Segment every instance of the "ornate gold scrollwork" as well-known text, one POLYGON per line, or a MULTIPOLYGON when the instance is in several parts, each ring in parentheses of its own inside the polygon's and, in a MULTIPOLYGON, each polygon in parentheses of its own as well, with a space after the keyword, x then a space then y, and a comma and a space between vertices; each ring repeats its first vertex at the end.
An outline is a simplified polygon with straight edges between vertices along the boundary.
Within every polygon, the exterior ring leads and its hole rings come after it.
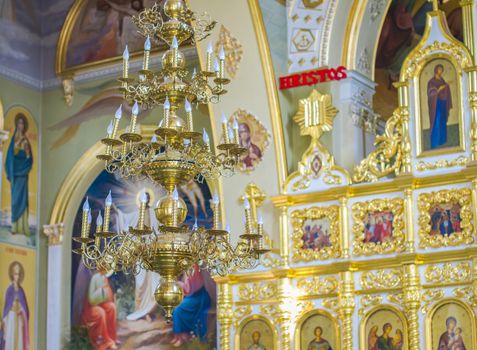
POLYGON ((468 287, 457 288, 453 290, 453 294, 457 297, 462 300, 465 300, 466 302, 467 303, 473 307, 477 307, 477 295, 476 290, 474 286, 466 286, 468 287))
POLYGON ((418 218, 420 242, 419 246, 422 248, 430 247, 435 248, 446 246, 454 246, 464 244, 471 244, 475 241, 473 233, 471 202, 472 204, 471 191, 469 188, 460 188, 462 189, 443 190, 427 193, 421 193, 418 197, 418 202, 419 218, 418 218), (437 205, 448 204, 453 202, 460 207, 459 215, 461 220, 460 223, 461 232, 455 232, 449 235, 444 235, 432 233, 431 216, 431 209, 437 205))
POLYGON ((418 162, 416 166, 416 170, 422 172, 422 171, 438 169, 454 167, 459 166, 466 166, 469 161, 469 158, 465 156, 460 156, 452 160, 449 160, 441 159, 435 162, 431 162, 431 163, 423 161, 418 162))
POLYGON ((458 282, 463 282, 470 281, 472 274, 471 264, 468 262, 459 262, 454 264, 452 263, 445 263, 441 265, 431 265, 427 266, 425 273, 426 282, 434 284, 442 284, 458 282))
POLYGON ((401 287, 402 283, 403 275, 401 269, 394 269, 392 270, 386 270, 372 271, 364 272, 361 276, 361 285, 364 290, 375 289, 393 289, 401 287))
POLYGON ((362 306, 358 311, 358 314, 361 318, 365 315, 367 310, 371 307, 373 307, 382 304, 383 298, 382 296, 378 295, 373 295, 369 294, 371 295, 366 295, 362 297, 361 296, 360 302, 362 306))
POLYGON ((390 199, 375 199, 370 201, 354 203, 352 207, 352 215, 354 222, 352 227, 354 239, 353 243, 354 247, 353 252, 356 255, 362 255, 385 254, 400 252, 404 251, 406 247, 405 245, 404 222, 404 202, 402 198, 394 198, 390 199), (376 243, 364 241, 365 229, 365 225, 364 221, 369 213, 378 212, 389 211, 393 214, 392 225, 392 240, 376 243))
POLYGON ((255 301, 275 299, 278 294, 278 287, 276 281, 269 282, 261 282, 242 284, 239 287, 238 291, 239 301, 255 301))
POLYGON ((234 308, 233 310, 234 326, 237 327, 239 323, 240 323, 242 319, 248 316, 252 313, 252 306, 250 305, 242 305, 244 306, 239 306, 234 308))
POLYGON ((429 311, 432 307, 434 303, 444 298, 445 294, 443 290, 438 289, 434 289, 432 290, 428 290, 423 293, 421 299, 422 297, 422 306, 421 310, 424 314, 429 312, 429 311))
POLYGON ((220 50, 220 46, 224 48, 226 64, 225 65, 228 74, 231 78, 235 78, 236 75, 243 57, 243 47, 241 43, 232 34, 228 29, 221 25, 219 34, 218 39, 215 46, 215 51, 218 56, 220 50))
POLYGON ((336 276, 314 276, 310 278, 304 278, 297 280, 296 285, 300 293, 300 295, 304 296, 315 295, 319 296, 319 295, 336 293, 338 286, 338 280, 336 276))

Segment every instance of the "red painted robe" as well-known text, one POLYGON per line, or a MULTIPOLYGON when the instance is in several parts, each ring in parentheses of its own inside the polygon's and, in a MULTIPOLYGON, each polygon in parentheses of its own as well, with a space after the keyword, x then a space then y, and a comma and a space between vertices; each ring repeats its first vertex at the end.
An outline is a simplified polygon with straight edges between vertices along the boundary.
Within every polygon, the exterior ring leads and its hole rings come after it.
POLYGON ((87 298, 85 298, 81 320, 81 324, 88 327, 91 344, 98 350, 105 350, 113 346, 117 340, 116 327, 116 308, 113 297, 113 293, 107 277, 96 272, 92 277, 89 286, 87 298))

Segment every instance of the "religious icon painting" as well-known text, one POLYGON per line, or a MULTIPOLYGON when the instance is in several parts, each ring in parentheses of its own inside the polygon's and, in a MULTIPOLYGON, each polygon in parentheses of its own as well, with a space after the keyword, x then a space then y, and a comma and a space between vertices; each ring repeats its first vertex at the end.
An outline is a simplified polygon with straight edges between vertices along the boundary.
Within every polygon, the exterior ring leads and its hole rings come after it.
POLYGON ((241 164, 239 168, 242 172, 249 173, 255 169, 262 160, 265 152, 268 148, 271 136, 263 124, 253 115, 242 109, 238 109, 229 120, 229 126, 232 127, 234 118, 237 120, 239 128, 239 144, 248 151, 241 157, 241 164))
POLYGON ((294 211, 291 213, 293 232, 292 236, 293 252, 292 258, 293 262, 306 262, 316 260, 322 260, 334 258, 338 258, 341 254, 339 241, 340 239, 340 222, 339 207, 335 205, 324 207, 312 207, 294 211))
POLYGON ((0 304, 2 307, 2 326, 0 329, 1 349, 23 349, 34 350, 35 327, 36 274, 36 250, 12 245, 0 244, 0 266, 2 267, 0 275, 0 304))
POLYGON ((0 217, 0 240, 10 243, 33 247, 36 245, 37 217, 38 157, 38 132, 36 124, 30 112, 22 107, 17 106, 12 108, 7 112, 3 128, 8 132, 8 138, 3 144, 3 160, 0 217))
POLYGON ((244 350, 276 350, 277 336, 273 326, 267 318, 256 315, 243 321, 237 332, 238 339, 237 337, 238 344, 237 349, 244 350))
POLYGON ((354 246, 353 253, 357 255, 387 254, 405 251, 404 216, 403 198, 394 198, 392 199, 375 199, 370 201, 354 203, 352 207, 354 246))
POLYGON ((313 310, 303 316, 301 320, 297 323, 297 327, 295 335, 295 348, 298 349, 325 350, 340 350, 340 345, 339 328, 337 322, 331 315, 324 311, 320 310, 313 310))
POLYGON ((470 188, 463 188, 459 189, 444 190, 428 193, 421 193, 418 197, 419 220, 418 218, 420 242, 419 245, 422 248, 437 248, 445 246, 453 246, 465 244, 471 244, 475 242, 475 238, 473 233, 472 216, 472 194, 470 188))
MULTIPOLYGON (((71 278, 72 282, 71 326, 70 343, 66 348, 93 348, 110 349, 127 345, 127 349, 143 349, 153 344, 158 348, 206 349, 216 349, 216 286, 209 273, 201 270, 196 266, 188 273, 180 277, 184 287, 184 300, 174 311, 171 326, 165 318, 163 310, 159 307, 154 298, 154 292, 162 278, 155 272, 139 269, 137 274, 112 273, 99 268, 93 271, 87 268, 78 254, 72 254, 71 278)), ((158 223, 154 212, 155 203, 167 194, 165 189, 146 179, 135 183, 102 171, 84 193, 89 199, 93 218, 92 231, 95 232, 95 220, 110 190, 113 202, 110 226, 113 232, 125 231, 131 226, 136 226, 139 218, 137 211, 139 195, 146 192, 147 197, 146 210, 144 219, 147 226, 157 227, 158 223)), ((178 188, 179 194, 187 205, 188 213, 185 223, 191 227, 197 218, 198 224, 207 228, 211 228, 213 215, 210 205, 212 197, 208 183, 192 181, 178 188)), ((72 231, 74 235, 79 235, 81 224, 81 205, 79 204, 72 231)))
POLYGON ((459 300, 453 299, 445 299, 434 306, 434 308, 430 311, 426 320, 426 340, 428 348, 434 350, 447 349, 458 350, 475 349, 477 344, 477 333, 475 315, 471 307, 459 300))
POLYGON ((422 156, 460 151, 464 149, 463 125, 461 89, 461 76, 458 72, 455 64, 447 58, 431 58, 423 67, 419 77, 419 101, 420 111, 417 126, 417 155, 422 156))
POLYGON ((372 310, 362 319, 360 335, 361 349, 368 350, 386 349, 395 350, 408 350, 408 339, 406 319, 401 312, 393 307, 384 305, 372 310))

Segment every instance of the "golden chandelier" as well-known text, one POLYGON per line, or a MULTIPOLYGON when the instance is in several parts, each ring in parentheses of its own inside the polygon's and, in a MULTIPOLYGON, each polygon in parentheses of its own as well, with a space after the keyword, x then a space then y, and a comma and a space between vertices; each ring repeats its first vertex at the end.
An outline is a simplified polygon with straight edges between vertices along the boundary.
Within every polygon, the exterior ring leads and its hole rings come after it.
POLYGON ((192 268, 195 264, 213 274, 226 275, 238 269, 250 269, 257 265, 260 254, 267 252, 263 245, 263 221, 253 222, 249 203, 245 199, 245 232, 234 247, 231 243, 229 229, 221 227, 218 195, 212 199, 213 227, 209 229, 195 225, 191 228, 184 224, 187 213, 186 203, 178 196, 177 187, 195 179, 200 180, 232 175, 245 149, 240 147, 237 121, 230 130, 226 120, 222 119, 223 142, 217 146, 218 152, 212 153, 207 132, 195 132, 193 125, 192 105, 212 103, 219 101, 219 96, 226 93, 224 87, 230 80, 224 77, 225 55, 223 48, 216 59, 209 44, 205 70, 191 73, 186 69, 185 55, 178 48, 184 42, 192 43, 208 36, 216 24, 206 15, 197 15, 187 8, 183 0, 166 0, 162 9, 156 4, 132 18, 139 31, 145 37, 143 67, 136 80, 129 76, 129 54, 126 46, 123 56, 123 74, 120 88, 127 102, 133 106, 131 120, 125 132, 118 136, 119 125, 122 115, 121 106, 117 111, 107 130, 107 137, 101 140, 106 146, 106 152, 96 157, 104 162, 107 172, 120 174, 123 178, 136 179, 148 178, 164 187, 168 194, 157 203, 155 213, 159 227, 147 227, 144 220, 148 196, 144 192, 140 199, 138 224, 126 231, 114 232, 110 231, 110 216, 113 200, 110 194, 105 200, 104 219, 100 212, 96 220, 96 231, 93 238, 90 234, 92 217, 88 199, 84 201, 81 236, 73 238, 82 245, 73 252, 82 255, 83 262, 90 269, 130 273, 138 273, 142 268, 160 273, 161 281, 155 292, 155 300, 164 308, 167 319, 171 318, 173 309, 183 300, 183 292, 177 281, 181 274, 192 268), (140 109, 154 108, 163 105, 163 117, 151 140, 145 140, 136 124, 140 109), (171 47, 162 55, 162 69, 156 72, 148 66, 152 41, 163 41, 171 47), (178 115, 182 105, 185 111, 185 120, 178 115))

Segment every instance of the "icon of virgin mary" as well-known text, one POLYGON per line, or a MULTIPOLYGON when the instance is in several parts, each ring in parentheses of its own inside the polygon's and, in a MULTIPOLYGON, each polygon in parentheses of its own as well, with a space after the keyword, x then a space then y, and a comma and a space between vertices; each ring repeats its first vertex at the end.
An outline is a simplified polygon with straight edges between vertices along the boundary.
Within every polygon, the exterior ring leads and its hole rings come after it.
POLYGON ((28 130, 28 120, 24 114, 20 113, 15 117, 15 128, 14 133, 9 145, 6 157, 5 168, 7 178, 10 183, 11 193, 11 215, 12 233, 17 233, 29 236, 30 234, 28 215, 29 202, 28 201, 28 190, 29 174, 32 168, 33 160, 31 145, 26 133, 28 130))
POLYGON ((435 149, 447 143, 447 124, 449 117, 449 113, 452 108, 452 102, 451 91, 448 83, 445 81, 443 76, 444 68, 442 64, 437 64, 434 69, 434 75, 428 82, 427 88, 429 116, 430 120, 430 148, 435 149))

